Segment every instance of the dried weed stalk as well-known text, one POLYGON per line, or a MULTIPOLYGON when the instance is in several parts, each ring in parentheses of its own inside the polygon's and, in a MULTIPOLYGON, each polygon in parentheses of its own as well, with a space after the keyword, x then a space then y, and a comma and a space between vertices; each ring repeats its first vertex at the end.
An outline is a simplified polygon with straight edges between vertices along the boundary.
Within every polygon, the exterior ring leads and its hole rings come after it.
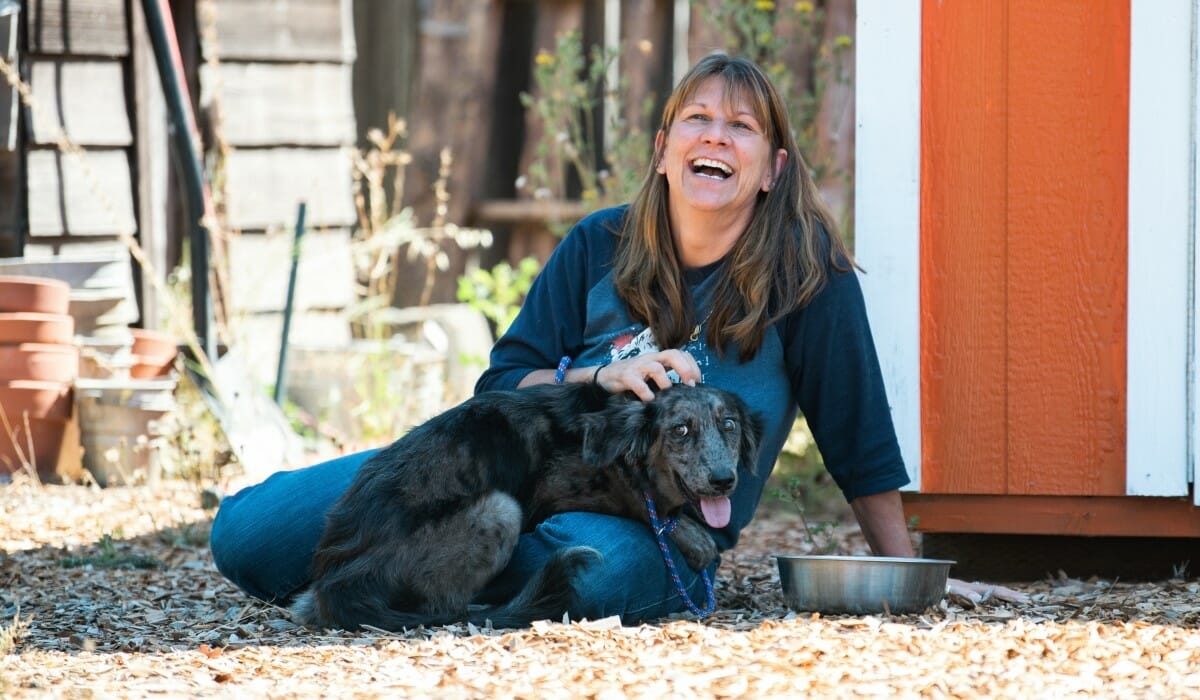
POLYGON ((430 302, 436 275, 449 269, 448 246, 452 244, 463 250, 491 246, 492 236, 489 230, 462 227, 446 220, 450 198, 448 183, 453 161, 450 148, 441 149, 438 177, 434 184, 436 207, 434 219, 429 226, 420 226, 412 209, 403 205, 406 168, 413 162, 412 154, 403 148, 407 135, 407 123, 391 113, 388 118, 387 132, 373 128, 366 134, 371 148, 354 154, 353 185, 358 224, 352 240, 352 248, 358 279, 359 302, 351 311, 352 321, 364 337, 380 337, 379 325, 371 320, 374 313, 391 305, 395 294, 398 272, 396 262, 402 249, 409 261, 420 259, 425 262, 425 274, 419 304, 426 305, 430 302))

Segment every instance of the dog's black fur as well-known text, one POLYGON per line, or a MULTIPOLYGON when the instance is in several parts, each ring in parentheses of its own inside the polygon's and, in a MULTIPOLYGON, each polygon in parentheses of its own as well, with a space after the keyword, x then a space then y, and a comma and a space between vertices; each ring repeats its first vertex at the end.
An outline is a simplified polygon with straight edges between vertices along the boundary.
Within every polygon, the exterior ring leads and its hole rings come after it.
POLYGON ((645 404, 629 396, 611 395, 592 384, 569 384, 485 392, 422 424, 370 459, 331 511, 313 563, 311 587, 299 596, 291 609, 301 623, 352 629, 364 624, 391 630, 469 620, 478 625, 519 628, 537 619, 560 617, 573 600, 575 578, 601 555, 592 548, 578 547, 562 549, 509 603, 482 608, 468 605, 508 562, 520 535, 555 513, 574 511, 606 513, 649 522, 642 492, 652 494, 661 517, 681 516, 671 537, 696 571, 715 560, 718 551, 709 531, 695 519, 728 522, 728 496, 736 488, 738 468, 753 470, 763 427, 737 396, 711 387, 672 386, 645 404))

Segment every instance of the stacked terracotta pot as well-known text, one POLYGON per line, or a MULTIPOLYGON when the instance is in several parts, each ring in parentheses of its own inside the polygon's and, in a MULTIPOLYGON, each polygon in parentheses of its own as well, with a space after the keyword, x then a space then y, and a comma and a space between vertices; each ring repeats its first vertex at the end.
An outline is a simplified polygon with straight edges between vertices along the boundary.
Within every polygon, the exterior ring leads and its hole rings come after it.
POLYGON ((78 347, 73 343, 74 321, 69 313, 70 285, 59 280, 39 277, 0 275, 0 480, 8 480, 16 472, 35 471, 43 481, 59 481, 79 478, 82 464, 61 463, 60 457, 68 443, 74 403, 72 389, 78 370, 78 347))

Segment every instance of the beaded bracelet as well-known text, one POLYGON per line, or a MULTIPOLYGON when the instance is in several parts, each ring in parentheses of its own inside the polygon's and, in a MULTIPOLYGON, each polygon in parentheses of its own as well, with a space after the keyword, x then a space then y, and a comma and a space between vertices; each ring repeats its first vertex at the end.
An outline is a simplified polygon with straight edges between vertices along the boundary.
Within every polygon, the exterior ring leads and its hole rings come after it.
POLYGON ((556 370, 554 382, 556 384, 563 384, 565 379, 565 372, 571 364, 572 360, 570 356, 564 355, 560 360, 556 370))

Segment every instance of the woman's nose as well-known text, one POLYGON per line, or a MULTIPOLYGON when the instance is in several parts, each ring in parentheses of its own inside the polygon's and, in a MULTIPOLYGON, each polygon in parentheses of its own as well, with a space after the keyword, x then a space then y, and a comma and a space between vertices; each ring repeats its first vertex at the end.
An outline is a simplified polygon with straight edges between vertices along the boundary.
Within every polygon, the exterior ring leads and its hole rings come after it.
POLYGON ((728 132, 726 123, 722 120, 718 119, 713 119, 707 123, 707 127, 703 132, 702 137, 706 142, 713 143, 726 143, 728 140, 728 132))

